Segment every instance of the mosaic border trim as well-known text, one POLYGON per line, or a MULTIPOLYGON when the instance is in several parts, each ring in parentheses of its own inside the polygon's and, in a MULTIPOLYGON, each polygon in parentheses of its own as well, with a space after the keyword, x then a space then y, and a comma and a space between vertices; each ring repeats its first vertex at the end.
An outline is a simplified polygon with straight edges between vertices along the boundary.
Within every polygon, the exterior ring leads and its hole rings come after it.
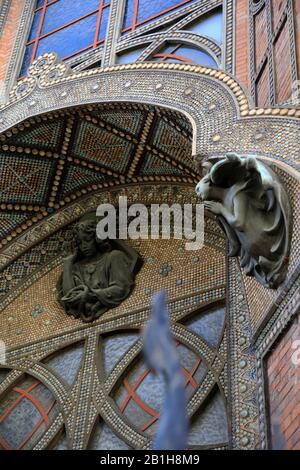
POLYGON ((11 0, 3 0, 1 5, 0 8, 1 8, 0 13, 0 38, 1 38, 5 24, 9 9, 11 4, 11 0))
POLYGON ((231 408, 231 421, 232 435, 231 448, 238 450, 253 450, 257 449, 259 444, 258 415, 258 409, 256 397, 256 373, 255 354, 251 347, 252 334, 250 324, 249 309, 247 304, 242 275, 237 259, 233 258, 228 258, 227 305, 228 312, 229 352, 231 360, 229 362, 229 378, 230 390, 229 392, 231 408))

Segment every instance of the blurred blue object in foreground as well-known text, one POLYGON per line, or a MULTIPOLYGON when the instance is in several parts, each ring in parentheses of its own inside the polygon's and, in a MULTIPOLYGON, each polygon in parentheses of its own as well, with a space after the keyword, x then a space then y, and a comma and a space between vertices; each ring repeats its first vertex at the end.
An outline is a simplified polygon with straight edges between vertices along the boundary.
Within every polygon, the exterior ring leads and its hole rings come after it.
POLYGON ((154 439, 153 450, 185 450, 187 445, 188 421, 186 409, 185 386, 184 378, 181 368, 179 357, 174 339, 171 332, 166 300, 166 295, 163 290, 154 296, 152 302, 152 315, 145 328, 144 335, 144 352, 146 361, 149 367, 156 373, 163 377, 165 384, 165 398, 164 403, 159 421, 157 434, 154 439))

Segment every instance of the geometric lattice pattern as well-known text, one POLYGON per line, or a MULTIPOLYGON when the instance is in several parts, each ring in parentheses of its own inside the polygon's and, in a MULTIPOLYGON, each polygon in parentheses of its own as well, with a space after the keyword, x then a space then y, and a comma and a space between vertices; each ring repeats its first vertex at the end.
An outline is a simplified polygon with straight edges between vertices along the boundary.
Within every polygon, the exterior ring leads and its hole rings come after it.
POLYGON ((89 181, 90 184, 102 182, 104 180, 104 176, 100 174, 97 174, 90 169, 86 168, 82 168, 74 166, 69 166, 64 177, 61 189, 61 198, 75 192, 80 189, 86 185, 86 181, 89 181))
POLYGON ((61 118, 51 122, 40 123, 37 127, 34 126, 28 130, 26 130, 21 134, 19 134, 8 140, 12 142, 16 145, 28 146, 55 151, 58 147, 60 143, 62 137, 63 131, 65 124, 64 119, 61 118))
MULTIPOLYGON (((153 435, 156 429, 160 411, 163 404, 164 392, 164 385, 160 378, 156 377, 144 364, 141 360, 123 380, 121 388, 117 394, 116 399, 121 411, 133 425, 138 426, 142 432, 146 432, 146 434, 153 435)), ((182 367, 182 371, 185 377, 186 394, 189 399, 193 393, 197 389, 206 369, 201 359, 195 355, 192 351, 180 343, 176 346, 180 356, 182 367)))
POLYGON ((106 167, 123 174, 127 167, 134 145, 118 136, 113 134, 105 129, 100 128, 91 123, 85 122, 81 122, 77 129, 78 136, 76 141, 76 145, 72 148, 74 156, 87 159, 101 164, 106 167))
MULTIPOLYGON (((0 449, 39 449, 52 448, 56 449, 79 448, 119 450, 149 448, 156 429, 164 397, 164 386, 161 380, 147 368, 142 357, 142 342, 139 330, 131 330, 109 332, 109 328, 103 332, 103 326, 85 329, 34 344, 27 351, 34 361, 34 365, 29 365, 25 375, 14 369, 4 375, 0 384, 0 449), (31 366, 35 370, 36 379, 31 374, 31 366)), ((172 328, 185 380, 188 405, 187 409, 191 422, 189 437, 189 448, 228 448, 228 419, 226 410, 227 390, 227 377, 226 370, 227 352, 226 333, 223 328, 219 329, 214 348, 207 345, 206 336, 211 337, 211 326, 207 318, 209 312, 216 310, 213 302, 204 312, 194 314, 187 309, 194 323, 201 322, 204 314, 206 328, 201 324, 201 337, 182 325, 186 315, 179 309, 180 322, 176 321, 171 307, 172 328)), ((224 324, 224 309, 219 308, 219 321, 224 324)), ((8 361, 13 360, 13 352, 8 355, 8 361)))
POLYGON ((144 122, 145 114, 141 111, 136 110, 133 112, 127 108, 126 105, 122 107, 122 111, 114 110, 101 111, 93 112, 91 114, 111 125, 125 132, 127 132, 134 136, 139 135, 142 130, 143 120, 144 122))
MULTIPOLYGON (((160 413, 164 400, 164 385, 161 378, 153 374, 145 365, 144 360, 140 359, 124 375, 121 383, 114 394, 114 398, 121 412, 131 424, 150 437, 155 434, 160 413)), ((216 394, 216 389, 207 395, 203 414, 201 408, 196 415, 190 433, 189 443, 194 446, 209 445, 213 446, 220 445, 226 445, 228 439, 226 407, 219 390, 216 394), (201 434, 195 431, 201 429, 201 434), (218 423, 217 429, 213 424, 218 423)), ((182 367, 182 371, 185 378, 186 396, 189 401, 194 395, 201 387, 205 387, 208 371, 207 362, 186 345, 178 341, 177 348, 182 367)), ((188 323, 192 322, 193 330, 201 340, 211 343, 213 338, 214 349, 218 350, 222 338, 225 316, 224 308, 211 309, 193 317, 188 323), (219 325, 215 324, 215 319, 219 319, 219 325)), ((123 345, 123 354, 135 340, 133 336, 129 335, 127 341, 124 333, 117 341, 123 345)))
POLYGON ((67 228, 62 229, 49 237, 36 247, 20 256, 17 261, 9 266, 6 274, 0 276, 0 296, 4 295, 8 293, 12 286, 11 283, 15 286, 19 283, 31 273, 39 268, 44 264, 46 260, 56 257, 63 246, 63 243, 70 243, 73 238, 72 232, 68 226, 67 228))
POLYGON ((172 153, 174 157, 183 162, 187 167, 195 169, 194 164, 190 149, 186 147, 186 138, 184 134, 180 134, 172 125, 164 120, 161 120, 156 122, 154 134, 153 145, 163 152, 172 153))
POLYGON ((54 171, 54 162, 40 158, 36 158, 30 160, 24 155, 17 156, 3 153, 0 156, 0 172, 1 176, 0 187, 0 202, 18 203, 41 204, 46 203, 46 198, 48 190, 48 182, 54 171))
POLYGON ((181 175, 181 170, 173 166, 160 158, 155 156, 150 153, 146 153, 142 160, 142 164, 140 169, 140 173, 142 176, 151 175, 181 175))
POLYGON ((1 239, 5 237, 7 235, 14 230, 15 227, 20 225, 30 218, 32 214, 28 213, 22 213, 20 214, 15 212, 13 213, 5 212, 5 211, 0 213, 0 237, 1 239))
POLYGON ((0 135, 0 198, 1 210, 0 227, 0 242, 6 243, 23 230, 55 210, 86 193, 107 184, 114 185, 117 179, 123 178, 121 183, 131 183, 133 178, 188 178, 192 184, 197 181, 197 173, 191 157, 191 125, 180 113, 146 105, 121 103, 94 105, 56 112, 51 112, 41 117, 33 118, 0 135))

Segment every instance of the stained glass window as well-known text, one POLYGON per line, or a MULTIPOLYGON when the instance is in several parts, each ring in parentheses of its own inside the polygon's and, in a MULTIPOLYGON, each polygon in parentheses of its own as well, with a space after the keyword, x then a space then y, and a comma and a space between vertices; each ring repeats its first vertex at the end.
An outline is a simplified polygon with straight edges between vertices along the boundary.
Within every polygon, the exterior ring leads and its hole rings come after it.
POLYGON ((143 46, 135 48, 136 49, 127 50, 124 52, 118 55, 116 61, 119 64, 124 64, 133 63, 137 61, 144 51, 147 46, 143 44, 143 46))
MULTIPOLYGON (((120 410, 132 424, 136 426, 143 432, 152 436, 156 430, 160 412, 164 399, 164 385, 161 378, 153 374, 145 365, 143 360, 140 360, 129 372, 124 378, 122 383, 116 394, 115 399, 120 410)), ((201 358, 196 355, 193 351, 182 344, 178 343, 177 347, 185 380, 185 385, 187 398, 189 399, 202 381, 206 371, 206 367, 201 358)))
POLYGON ((144 25, 162 16, 173 12, 196 1, 197 0, 157 0, 153 1, 145 0, 127 0, 125 11, 124 21, 123 26, 123 33, 127 33, 131 31, 135 31, 139 27, 144 25))
POLYGON ((187 26, 184 27, 184 29, 197 34, 207 36, 215 40, 221 44, 223 41, 223 18, 222 9, 216 9, 212 13, 202 16, 198 19, 187 26))
POLYGON ((71 346, 56 353, 47 358, 43 361, 49 368, 71 386, 75 381, 80 367, 82 355, 83 353, 84 343, 82 342, 71 346))
POLYGON ((42 383, 31 376, 26 375, 20 381, 9 390, 2 400, 0 406, 0 450, 32 449, 51 425, 57 416, 59 409, 56 399, 51 391, 42 383))
MULTIPOLYGON (((211 388, 207 387, 207 380, 212 372, 211 365, 203 355, 177 339, 176 344, 185 381, 186 398, 190 404, 200 389, 203 399, 191 417, 188 444, 189 448, 213 448, 227 445, 228 439, 228 427, 226 407, 226 401, 221 383, 216 383, 211 388), (202 393, 205 388, 207 393, 202 393)), ((153 374, 148 368, 142 356, 138 355, 124 371, 120 380, 112 391, 111 395, 125 420, 142 433, 151 438, 157 433, 158 422, 165 398, 165 386, 161 377, 153 374)), ((221 304, 210 307, 203 311, 193 313, 182 321, 186 329, 186 336, 190 334, 213 351, 220 353, 220 346, 224 338, 225 318, 225 309, 221 304)), ((121 360, 135 342, 136 338, 132 333, 125 332, 121 334, 112 335, 103 340, 105 355, 112 356, 114 367, 118 365, 116 361, 117 357, 121 360)), ((95 432, 95 436, 102 432, 102 436, 105 436, 105 432, 101 431, 103 424, 99 421, 95 432)), ((104 449, 102 442, 93 442, 91 448, 104 449)), ((124 443, 118 442, 119 449, 123 449, 124 443)))
POLYGON ((106 35, 109 14, 110 0, 41 0, 37 2, 31 29, 26 47, 23 64, 21 72, 21 76, 25 74, 29 66, 35 58, 44 53, 54 51, 63 59, 67 59, 94 48, 103 43, 106 35))
POLYGON ((155 54, 152 56, 151 60, 161 62, 193 63, 211 67, 218 67, 216 62, 212 56, 198 48, 192 46, 179 43, 180 44, 173 44, 167 45, 155 54))

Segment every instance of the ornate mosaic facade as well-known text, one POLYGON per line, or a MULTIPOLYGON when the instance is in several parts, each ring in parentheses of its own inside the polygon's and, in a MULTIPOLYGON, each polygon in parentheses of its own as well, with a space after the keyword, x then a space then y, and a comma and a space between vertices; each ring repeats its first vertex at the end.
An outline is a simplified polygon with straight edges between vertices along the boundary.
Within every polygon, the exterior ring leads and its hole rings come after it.
MULTIPOLYGON (((189 449, 274 449, 274 424, 269 412, 269 386, 266 380, 266 363, 271 364, 271 350, 297 316, 299 309, 299 126, 300 110, 291 104, 257 108, 235 75, 234 23, 237 19, 234 0, 151 2, 151 12, 144 1, 88 1, 76 11, 67 8, 60 19, 51 15, 62 1, 26 1, 5 81, 7 85, 21 74, 22 78, 9 88, 9 98, 0 108, 0 330, 7 349, 6 362, 0 364, 0 449, 150 449, 160 416, 163 399, 163 384, 146 366, 142 353, 141 328, 149 317, 151 296, 161 288, 167 289, 171 323, 184 374, 190 422, 188 445, 189 449), (127 196, 128 203, 157 204, 197 204, 195 186, 202 174, 200 163, 213 157, 220 158, 232 151, 245 155, 253 155, 273 168, 288 193, 293 215, 291 252, 287 280, 278 290, 268 290, 245 275, 237 259, 229 258, 226 238, 213 215, 205 213, 205 244, 199 251, 186 251, 182 240, 132 240, 127 243, 139 252, 144 263, 137 277, 135 290, 122 304, 102 315, 95 323, 87 325, 65 313, 57 300, 56 283, 62 268, 64 246, 72 240, 72 228, 81 216, 103 203, 117 205, 119 196, 127 196), (92 23, 90 41, 74 49, 74 33, 92 23), (55 51, 60 37, 62 51, 55 51), (22 43, 23 55, 17 58, 22 43), (39 58, 39 47, 45 53, 39 58), (60 60, 53 52, 61 52, 60 60)), ((251 1, 253 15, 266 3, 251 1)), ((7 2, 0 18, 0 31, 7 14, 7 2)))

